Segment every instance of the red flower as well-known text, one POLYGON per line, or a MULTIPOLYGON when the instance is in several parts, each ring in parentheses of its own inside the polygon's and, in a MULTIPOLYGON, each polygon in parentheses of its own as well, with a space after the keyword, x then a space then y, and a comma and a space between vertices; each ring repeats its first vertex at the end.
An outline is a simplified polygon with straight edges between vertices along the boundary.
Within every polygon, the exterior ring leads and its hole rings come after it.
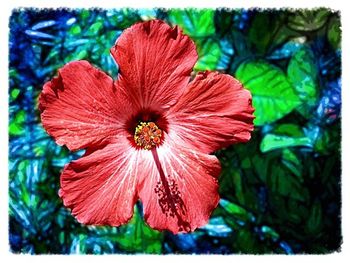
POLYGON ((80 223, 86 224, 118 226, 125 223, 132 217, 134 204, 139 198, 143 203, 145 220, 153 228, 160 230, 168 229, 174 233, 192 231, 205 224, 219 200, 217 179, 221 169, 218 159, 211 153, 230 144, 248 141, 253 128, 252 119, 251 94, 235 79, 229 75, 212 72, 199 73, 190 83, 190 74, 197 58, 194 42, 177 27, 173 28, 161 21, 156 20, 136 24, 125 30, 111 50, 111 54, 119 65, 119 75, 116 81, 86 61, 77 61, 69 63, 59 70, 58 76, 44 85, 39 101, 39 106, 43 126, 59 145, 66 145, 71 151, 86 149, 85 156, 66 165, 61 175, 61 187, 59 194, 65 204, 80 223))

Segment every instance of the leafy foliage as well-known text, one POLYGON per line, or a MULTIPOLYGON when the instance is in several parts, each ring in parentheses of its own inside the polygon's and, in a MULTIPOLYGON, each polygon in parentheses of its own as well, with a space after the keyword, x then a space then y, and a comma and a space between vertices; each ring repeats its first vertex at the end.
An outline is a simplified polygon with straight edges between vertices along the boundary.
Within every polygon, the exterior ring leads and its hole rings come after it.
POLYGON ((215 36, 214 14, 214 10, 206 9, 208 10, 187 10, 173 9, 169 11, 169 18, 170 22, 178 26, 183 29, 184 33, 190 36, 194 41, 196 45, 198 53, 199 59, 193 69, 200 71, 205 70, 215 70, 219 62, 221 56, 221 52, 220 45, 215 36))
POLYGON ((264 125, 275 121, 283 117, 297 107, 301 102, 294 90, 292 85, 288 80, 283 71, 278 68, 263 61, 251 61, 240 64, 236 72, 236 76, 243 84, 246 88, 250 90, 253 96, 253 105, 256 111, 255 114, 256 118, 254 122, 255 125, 264 125))
POLYGON ((341 242, 340 217, 340 124, 341 92, 340 83, 341 35, 339 14, 323 8, 311 10, 228 10, 162 9, 136 10, 68 9, 46 10, 22 9, 14 10, 10 19, 9 120, 9 234, 11 250, 16 253, 43 254, 47 253, 60 254, 151 253, 216 253, 221 254, 244 253, 329 253, 338 249, 341 242), (162 19, 183 29, 196 43, 199 59, 194 70, 218 70, 236 76, 252 92, 256 127, 251 140, 246 144, 233 145, 216 153, 222 164, 220 183, 221 200, 207 224, 193 233, 176 235, 151 229, 144 223, 141 203, 135 205, 135 214, 129 224, 119 227, 80 225, 70 214, 58 196, 60 171, 66 163, 81 156, 83 152, 70 153, 65 147, 57 146, 42 128, 36 103, 43 84, 54 76, 60 67, 71 60, 86 59, 116 78, 118 69, 109 53, 110 48, 124 29, 136 22, 155 18, 162 19))

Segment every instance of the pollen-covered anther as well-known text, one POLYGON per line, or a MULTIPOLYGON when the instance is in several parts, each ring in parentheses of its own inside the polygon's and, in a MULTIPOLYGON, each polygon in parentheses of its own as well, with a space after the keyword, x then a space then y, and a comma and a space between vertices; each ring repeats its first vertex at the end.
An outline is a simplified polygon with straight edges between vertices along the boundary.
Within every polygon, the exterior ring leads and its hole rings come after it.
POLYGON ((137 146, 138 146, 144 149, 149 150, 155 147, 161 143, 162 131, 154 122, 140 122, 138 126, 135 129, 134 139, 137 146))

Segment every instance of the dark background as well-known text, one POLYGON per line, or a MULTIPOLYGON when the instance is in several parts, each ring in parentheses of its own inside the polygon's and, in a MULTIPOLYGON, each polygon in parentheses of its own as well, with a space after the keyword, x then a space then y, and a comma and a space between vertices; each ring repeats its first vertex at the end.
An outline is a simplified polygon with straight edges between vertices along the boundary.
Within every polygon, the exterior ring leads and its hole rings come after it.
POLYGON ((135 10, 129 9, 109 10, 95 9, 87 10, 19 9, 13 11, 10 21, 9 50, 9 242, 13 253, 54 254, 152 253, 156 254, 179 253, 217 254, 256 253, 278 253, 287 254, 310 253, 329 253, 339 249, 341 243, 340 214, 341 200, 340 157, 341 58, 339 13, 325 9, 303 10, 175 10, 135 10), (78 223, 62 203, 58 195, 60 170, 66 163, 81 156, 82 152, 71 153, 64 147, 57 146, 41 127, 37 100, 43 84, 57 74, 57 70, 69 61, 86 59, 115 78, 118 70, 108 51, 123 30, 136 22, 153 18, 162 19, 173 25, 179 25, 196 43, 199 59, 194 71, 217 70, 236 76, 253 93, 253 104, 256 109, 255 130, 249 143, 232 146, 215 153, 220 159, 223 169, 220 179, 220 203, 207 225, 192 233, 175 235, 150 229, 142 220, 142 204, 135 205, 135 215, 129 224, 119 227, 87 227, 78 223))

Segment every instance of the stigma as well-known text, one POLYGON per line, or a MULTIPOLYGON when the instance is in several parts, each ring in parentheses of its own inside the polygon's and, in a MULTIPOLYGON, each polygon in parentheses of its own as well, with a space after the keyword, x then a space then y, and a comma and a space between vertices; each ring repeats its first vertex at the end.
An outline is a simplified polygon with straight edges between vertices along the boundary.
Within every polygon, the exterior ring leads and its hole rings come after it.
POLYGON ((134 139, 137 146, 138 146, 146 150, 150 150, 155 147, 159 145, 161 143, 162 131, 154 122, 140 122, 138 126, 135 129, 134 139))

